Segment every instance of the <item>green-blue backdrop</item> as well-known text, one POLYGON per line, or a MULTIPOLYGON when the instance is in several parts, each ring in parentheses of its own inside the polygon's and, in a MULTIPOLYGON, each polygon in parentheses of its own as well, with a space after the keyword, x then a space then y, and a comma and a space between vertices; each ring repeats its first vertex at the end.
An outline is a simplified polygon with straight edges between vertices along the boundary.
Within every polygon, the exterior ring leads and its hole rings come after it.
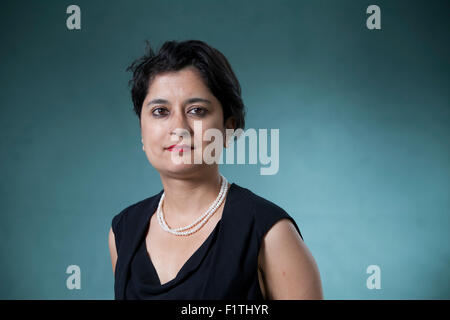
POLYGON ((240 81, 247 110, 247 128, 280 129, 280 166, 278 174, 269 176, 259 175, 261 165, 221 165, 221 171, 229 180, 249 189, 282 207, 295 218, 319 267, 326 299, 450 299, 449 195, 450 168, 449 57, 450 7, 448 1, 250 1, 176 0, 168 1, 35 1, 3 2, 0 14, 1 51, 0 94, 1 177, 0 212, 0 299, 113 299, 113 277, 107 241, 112 217, 129 205, 159 192, 162 187, 159 176, 142 152, 138 119, 134 114, 127 83, 131 75, 125 71, 130 62, 144 53, 146 38, 157 48, 166 40, 200 39, 226 54, 240 81), (69 290, 66 286, 66 267, 77 264, 81 270, 81 290, 69 290), (377 4, 381 10, 381 30, 369 30, 366 26, 367 6, 377 4), (68 30, 66 7, 75 3, 81 8, 81 30, 68 30), (381 271, 381 289, 367 289, 368 265, 378 265, 381 271))

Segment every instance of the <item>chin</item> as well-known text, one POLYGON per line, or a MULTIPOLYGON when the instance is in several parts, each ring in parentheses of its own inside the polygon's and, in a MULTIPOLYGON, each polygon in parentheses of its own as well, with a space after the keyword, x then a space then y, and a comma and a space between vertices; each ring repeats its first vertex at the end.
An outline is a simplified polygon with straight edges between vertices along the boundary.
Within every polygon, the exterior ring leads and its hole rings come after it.
POLYGON ((193 164, 186 164, 182 163, 180 164, 173 164, 167 165, 164 167, 164 171, 169 172, 174 174, 179 173, 186 173, 196 171, 197 168, 198 170, 199 165, 193 164))

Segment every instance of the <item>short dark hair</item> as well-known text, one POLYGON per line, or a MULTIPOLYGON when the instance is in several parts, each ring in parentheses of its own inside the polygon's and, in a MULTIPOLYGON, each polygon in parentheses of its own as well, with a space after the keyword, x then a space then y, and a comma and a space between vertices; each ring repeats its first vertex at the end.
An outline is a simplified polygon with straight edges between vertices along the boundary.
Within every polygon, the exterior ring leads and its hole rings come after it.
POLYGON ((148 92, 149 86, 157 74, 169 71, 178 71, 186 67, 193 66, 199 71, 206 85, 222 106, 224 118, 224 123, 232 115, 236 121, 236 125, 235 129, 245 129, 245 114, 244 105, 241 96, 241 88, 239 82, 232 69, 228 61, 221 52, 202 41, 196 40, 188 40, 182 42, 172 41, 168 41, 163 44, 156 55, 147 40, 147 45, 146 54, 133 62, 126 70, 133 73, 132 79, 129 82, 134 109, 140 121, 142 105, 148 92))

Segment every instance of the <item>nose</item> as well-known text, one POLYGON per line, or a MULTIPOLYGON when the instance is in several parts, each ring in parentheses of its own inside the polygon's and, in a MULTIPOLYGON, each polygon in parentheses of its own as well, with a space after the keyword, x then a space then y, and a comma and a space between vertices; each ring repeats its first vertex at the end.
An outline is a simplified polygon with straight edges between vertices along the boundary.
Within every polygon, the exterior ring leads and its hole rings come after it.
MULTIPOLYGON (((180 112, 174 112, 172 117, 171 118, 170 129, 170 133, 171 137, 176 136, 177 138, 180 137, 184 139, 191 136, 193 132, 189 122, 186 117, 186 116, 183 111, 178 111, 180 112)), ((171 138, 175 141, 179 141, 173 138, 171 138)))

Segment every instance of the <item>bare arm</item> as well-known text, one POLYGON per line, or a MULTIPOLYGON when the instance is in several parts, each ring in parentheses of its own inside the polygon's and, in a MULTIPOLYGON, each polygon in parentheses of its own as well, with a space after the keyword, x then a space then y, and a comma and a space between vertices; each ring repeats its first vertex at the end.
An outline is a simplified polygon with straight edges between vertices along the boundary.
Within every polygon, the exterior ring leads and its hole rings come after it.
POLYGON ((111 258, 112 266, 113 270, 113 274, 115 274, 115 268, 117 260, 117 253, 115 240, 115 236, 111 226, 109 233, 109 247, 111 258))
POLYGON ((259 255, 258 263, 263 275, 265 299, 282 300, 313 299, 323 299, 322 289, 319 270, 313 257, 309 250, 304 243, 291 221, 287 219, 281 219, 267 232, 262 242, 259 255))

